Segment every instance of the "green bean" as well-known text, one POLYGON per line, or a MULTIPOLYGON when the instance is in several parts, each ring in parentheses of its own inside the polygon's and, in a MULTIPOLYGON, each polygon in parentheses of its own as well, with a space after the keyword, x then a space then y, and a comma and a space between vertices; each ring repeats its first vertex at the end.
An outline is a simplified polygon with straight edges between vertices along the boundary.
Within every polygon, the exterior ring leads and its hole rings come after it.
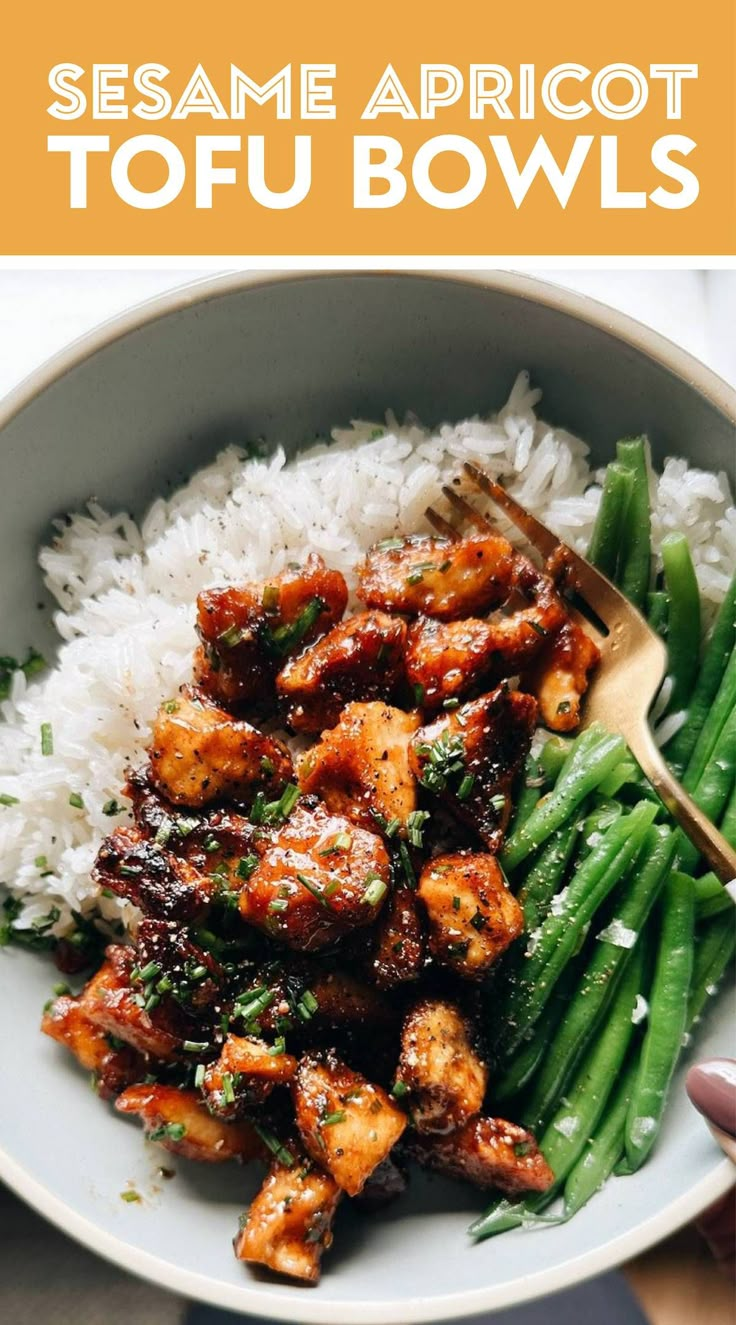
POLYGON ((538 804, 524 824, 509 835, 500 861, 507 872, 511 872, 529 855, 543 844, 551 834, 571 816, 587 795, 591 793, 623 757, 626 748, 622 737, 605 735, 581 755, 579 747, 566 762, 552 791, 538 804))
POLYGON ((717 987, 733 957, 736 950, 736 928, 732 915, 715 917, 696 931, 695 957, 688 1004, 688 1028, 692 1027, 701 1015, 708 1000, 716 991, 717 987))
POLYGON ((547 913, 552 898, 557 892, 575 848, 579 841, 583 820, 573 818, 554 832, 540 852, 524 880, 517 894, 517 899, 521 904, 524 914, 525 932, 535 931, 547 913))
POLYGON ((526 759, 511 825, 511 831, 516 830, 524 823, 540 799, 546 778, 538 757, 530 752, 526 759))
POLYGON ((645 438, 619 440, 617 447, 617 460, 631 471, 633 486, 623 526, 621 543, 622 554, 618 577, 618 582, 623 592, 637 608, 644 609, 651 576, 651 543, 649 487, 647 445, 645 438))
POLYGON ((736 847, 736 784, 733 789, 728 803, 725 809, 720 825, 721 833, 732 846, 736 847))
POLYGON ((552 736, 544 744, 540 752, 539 761, 543 772, 550 783, 554 785, 572 750, 572 741, 558 736, 552 736))
POLYGON ((570 963, 562 975, 545 1011, 539 1019, 533 1033, 523 1044, 506 1066, 501 1076, 491 1082, 491 1093, 494 1104, 516 1096, 533 1077, 548 1051, 557 1027, 563 1016, 572 991, 579 977, 577 963, 570 963))
POLYGON ((672 532, 662 539, 661 550, 665 580, 670 598, 667 641, 669 665, 668 670, 673 682, 672 692, 668 707, 672 711, 678 711, 688 704, 699 669, 699 644, 701 635, 700 594, 688 541, 684 534, 672 532))
MULTIPOLYGON (((614 797, 624 785, 631 783, 638 784, 642 776, 639 767, 632 757, 628 756, 622 759, 619 763, 601 783, 598 789, 599 794, 606 797, 614 797)), ((637 794, 639 789, 637 784, 637 794)))
POLYGON ((618 819, 623 814, 623 805, 619 802, 607 798, 602 800, 587 814, 582 823, 580 835, 580 843, 575 863, 583 861, 600 839, 600 835, 618 819))
POLYGON ((709 872, 694 881, 695 914, 697 925, 704 920, 733 908, 734 903, 726 889, 714 873, 709 872))
POLYGON ((549 1114, 591 1038, 595 1034, 630 954, 629 949, 636 943, 657 898, 674 858, 676 843, 675 835, 664 826, 648 829, 641 852, 631 866, 613 908, 615 916, 602 931, 566 1013, 549 1045, 546 1057, 523 1115, 524 1124, 535 1131, 549 1114))
POLYGON ((508 993, 502 1007, 501 1021, 505 1029, 504 1051, 507 1058, 526 1036, 541 1014, 563 969, 578 947, 588 924, 599 907, 616 885, 640 850, 646 833, 656 814, 656 808, 648 803, 642 803, 613 824, 573 876, 558 907, 548 915, 536 932, 516 981, 507 985, 508 993))
MULTIPOLYGON (((625 1125, 638 1068, 638 1056, 633 1055, 627 1064, 618 1087, 586 1152, 569 1175, 565 1188, 564 1220, 573 1216, 604 1183, 614 1169, 624 1148, 625 1125)), ((708 932, 696 943, 694 968, 688 1005, 688 1030, 698 1020, 709 997, 713 995, 736 950, 736 928, 730 918, 728 923, 708 926, 708 932)), ((715 880, 721 892, 723 887, 715 880)))
POLYGON ((693 964, 694 899, 692 881, 687 875, 673 872, 666 883, 661 906, 662 915, 655 971, 649 1001, 649 1016, 637 1075, 627 1117, 625 1136, 626 1159, 632 1171, 636 1171, 648 1156, 656 1140, 673 1072, 680 1053, 687 1025, 689 993, 693 964))
POLYGON ((638 1056, 632 1053, 626 1065, 612 1097, 588 1145, 568 1175, 564 1190, 564 1210, 562 1219, 566 1221, 579 1211, 604 1184, 610 1176, 623 1150, 626 1120, 638 1069, 638 1056))
POLYGON ((666 755, 674 771, 681 776, 695 750, 701 731, 715 700, 736 640, 736 574, 732 580, 719 612, 706 647, 691 699, 688 704, 686 721, 666 747, 666 755))
POLYGON ((615 580, 627 508, 634 485, 633 474, 628 467, 614 461, 607 466, 605 474, 600 504, 587 554, 589 560, 611 580, 615 580))
MULTIPOLYGON (((715 745, 710 759, 692 793, 694 801, 713 823, 717 823, 727 806, 736 780, 736 705, 726 721, 715 745)), ((690 840, 680 830, 678 851, 680 868, 688 873, 693 871, 699 858, 699 852, 690 840)))
POLYGON ((695 746, 682 775, 681 781, 686 790, 692 793, 712 756, 716 744, 726 721, 736 706, 736 647, 733 647, 725 667, 721 681, 708 712, 702 724, 695 746))
POLYGON ((627 965, 612 1004, 609 1018, 588 1053, 563 1104, 561 1103, 540 1142, 540 1147, 554 1175, 554 1182, 548 1190, 519 1202, 496 1202, 469 1229, 470 1235, 480 1239, 525 1223, 552 1201, 585 1147, 601 1116, 626 1055, 633 1030, 632 1014, 641 985, 642 971, 641 953, 635 949, 627 965))
POLYGON ((650 626, 661 638, 666 640, 668 631, 668 622, 670 606, 669 594, 663 591, 652 591, 647 596, 647 619, 650 626))

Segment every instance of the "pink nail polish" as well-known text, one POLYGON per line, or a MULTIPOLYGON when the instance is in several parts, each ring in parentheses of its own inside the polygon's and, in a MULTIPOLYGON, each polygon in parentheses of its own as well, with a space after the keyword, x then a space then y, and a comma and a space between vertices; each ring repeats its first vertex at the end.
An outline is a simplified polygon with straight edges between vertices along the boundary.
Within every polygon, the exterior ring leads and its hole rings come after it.
POLYGON ((731 1135, 736 1136, 736 1060, 714 1058, 703 1062, 689 1070, 686 1080, 686 1087, 689 1097, 695 1108, 717 1127, 731 1135))

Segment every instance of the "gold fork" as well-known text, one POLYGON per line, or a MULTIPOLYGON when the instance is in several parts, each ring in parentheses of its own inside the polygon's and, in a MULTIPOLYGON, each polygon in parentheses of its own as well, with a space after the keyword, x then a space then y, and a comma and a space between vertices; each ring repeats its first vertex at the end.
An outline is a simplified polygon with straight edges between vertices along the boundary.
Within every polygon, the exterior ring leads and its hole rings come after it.
MULTIPOLYGON (((736 852, 674 777, 657 746, 649 724, 649 713, 667 672, 667 653, 664 643, 625 596, 589 562, 566 545, 509 494, 506 489, 470 461, 462 467, 473 484, 494 501, 546 559, 556 556, 566 567, 566 582, 601 625, 573 613, 594 637, 601 652, 601 665, 586 698, 583 726, 597 721, 612 733, 620 734, 663 804, 724 885, 736 885, 736 852)), ((493 532, 493 525, 453 488, 445 486, 442 493, 455 511, 476 528, 493 532)), ((459 537, 455 527, 431 506, 425 514, 436 531, 455 540, 459 537)))

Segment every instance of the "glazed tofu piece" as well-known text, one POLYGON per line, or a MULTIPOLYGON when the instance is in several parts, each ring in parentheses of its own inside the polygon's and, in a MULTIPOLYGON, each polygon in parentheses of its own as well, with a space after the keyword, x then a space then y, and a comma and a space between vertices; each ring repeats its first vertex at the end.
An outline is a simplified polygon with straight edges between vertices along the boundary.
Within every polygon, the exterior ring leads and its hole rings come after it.
POLYGON ((349 1028, 355 1029, 372 1028, 388 1025, 396 1019, 396 1013, 388 999, 374 987, 365 983, 346 971, 338 969, 333 971, 316 974, 309 980, 309 987, 317 1005, 313 1015, 315 1027, 328 1026, 336 1029, 349 1028))
POLYGON ((276 678, 277 693, 289 726, 296 731, 319 732, 336 724, 345 705, 354 701, 387 701, 393 697, 403 676, 403 658, 406 641, 406 625, 401 619, 379 612, 366 612, 348 618, 299 654, 289 659, 276 678))
POLYGON ((414 773, 423 787, 441 799, 456 817, 470 825, 493 853, 500 849, 511 813, 513 785, 527 755, 536 723, 537 703, 533 697, 502 685, 491 693, 468 703, 419 730, 412 741, 411 760, 414 773))
POLYGON ((425 944, 423 927, 416 903, 416 895, 409 887, 399 886, 394 889, 379 920, 377 927, 377 940, 372 965, 375 980, 379 988, 386 989, 417 980, 421 975, 425 958, 425 944))
POLYGON ((414 536, 384 540, 370 550, 364 562, 358 568, 358 596, 367 606, 412 615, 426 615, 448 620, 477 615, 504 601, 510 592, 514 559, 513 549, 505 538, 489 534, 474 534, 454 541, 439 537, 414 536))
POLYGON ((521 606, 507 613, 496 613, 490 620, 493 630, 493 644, 497 674, 506 677, 520 673, 528 667, 568 619, 565 606, 552 576, 521 554, 515 554, 512 581, 515 602, 527 602, 528 606, 521 606))
POLYGON ((114 1049, 106 1032, 90 1020, 85 1007, 84 994, 80 998, 61 994, 44 1012, 41 1025, 42 1032, 68 1049, 84 1070, 94 1074, 98 1092, 103 1099, 109 1099, 146 1073, 145 1059, 127 1044, 114 1049))
POLYGON ((331 628, 342 618, 347 602, 347 587, 342 574, 327 568, 321 557, 311 553, 303 566, 295 565, 265 582, 213 588, 200 593, 197 602, 197 627, 203 646, 196 659, 198 679, 210 696, 220 703, 263 702, 265 695, 272 693, 274 673, 289 654, 331 628))
POLYGON ((206 1162, 217 1163, 235 1159, 243 1162, 263 1155, 264 1147, 255 1129, 247 1122, 226 1122, 212 1117, 196 1092, 166 1085, 152 1084, 131 1086, 116 1099, 115 1108, 122 1113, 140 1116, 147 1139, 161 1144, 165 1149, 189 1159, 206 1162))
POLYGON ((183 1037, 178 1026, 172 1024, 167 1007, 159 1005, 148 1011, 142 1006, 141 991, 131 985, 131 970, 134 964, 134 954, 132 948, 112 945, 106 949, 106 960, 85 987, 83 995, 86 1012, 92 1023, 109 1034, 131 1046, 140 1053, 165 1062, 175 1061, 180 1053, 183 1037))
POLYGON ((172 803, 200 808, 222 798, 250 802, 260 790, 270 798, 277 798, 292 775, 291 757, 283 744, 200 697, 192 687, 185 687, 178 699, 165 702, 159 711, 154 723, 150 751, 151 773, 157 787, 172 803))
POLYGON ((325 733, 319 743, 305 754, 299 766, 299 781, 302 791, 319 795, 332 813, 344 815, 367 828, 397 820, 403 828, 409 815, 417 809, 417 786, 410 764, 409 744, 419 725, 419 716, 379 702, 347 704, 337 725, 325 733))
POLYGON ((192 1030, 190 1023, 205 1014, 220 1001, 225 978, 223 969, 214 956, 194 941, 188 930, 173 923, 145 917, 138 925, 136 936, 136 965, 131 975, 134 986, 146 999, 152 993, 162 997, 156 1011, 177 1018, 186 1039, 200 1039, 201 1035, 196 1027, 192 1030))
POLYGON ((127 771, 125 792, 131 799, 136 828, 143 837, 175 856, 185 859, 199 875, 205 875, 208 888, 215 888, 215 877, 224 877, 239 886, 237 868, 242 859, 251 855, 258 828, 249 818, 230 807, 210 806, 196 812, 187 807, 175 806, 163 796, 153 782, 149 765, 127 771))
POLYGON ((300 1062, 292 1089, 297 1125, 304 1145, 310 1156, 333 1176, 340 1189, 353 1197, 361 1191, 370 1175, 387 1157, 406 1128, 408 1118, 383 1089, 352 1070, 331 1053, 324 1055, 306 1055, 300 1062))
POLYGON ((508 887, 496 858, 489 854, 461 852, 438 856, 426 862, 420 876, 418 893, 428 918, 430 951, 437 961, 448 966, 464 978, 480 979, 498 958, 523 931, 524 921, 522 909, 508 887))
POLYGON ((511 1196, 518 1193, 546 1191, 554 1181, 554 1175, 539 1149, 535 1137, 519 1125, 501 1119, 478 1117, 470 1120, 461 1128, 443 1137, 425 1136, 410 1139, 410 1153, 423 1165, 447 1176, 466 1180, 479 1188, 495 1188, 511 1196))
POLYGON ((261 859, 244 885, 240 897, 240 911, 244 920, 291 947, 303 951, 315 951, 356 929, 371 924, 380 910, 390 882, 390 860, 381 838, 338 814, 332 814, 318 803, 312 808, 300 803, 286 822, 256 845, 261 859))
POLYGON ((200 874, 186 861, 159 847, 134 827, 121 827, 103 841, 92 871, 92 878, 100 887, 132 902, 145 913, 159 918, 189 922, 201 917, 209 906, 214 890, 212 880, 200 874))
POLYGON ((230 1119, 236 1118, 248 1107, 262 1104, 277 1085, 288 1085, 293 1078, 297 1067, 297 1059, 284 1052, 278 1052, 264 1041, 254 1036, 237 1036, 229 1034, 216 1061, 206 1068, 201 1088, 207 1107, 211 1113, 221 1118, 230 1119))
POLYGON ((589 685, 590 674, 600 661, 600 651, 597 645, 577 623, 568 619, 542 652, 536 663, 525 679, 525 685, 537 697, 540 717, 545 726, 556 732, 567 732, 576 729, 580 721, 582 699, 589 685))
POLYGON ((316 1166, 290 1141, 273 1160, 264 1184, 253 1201, 234 1242, 235 1255, 239 1260, 264 1266, 274 1272, 312 1284, 319 1282, 322 1253, 331 1246, 334 1214, 342 1194, 334 1178, 316 1166))
POLYGON ((473 1028, 468 1020, 453 1003, 441 998, 427 998, 419 1001, 406 1017, 402 1033, 401 1054, 396 1078, 408 1089, 413 1128, 420 1133, 444 1134, 459 1128, 481 1109, 488 1081, 488 1067, 475 1046, 473 1028))
POLYGON ((437 709, 446 703, 450 704, 481 687, 494 671, 498 671, 498 655, 495 643, 496 636, 493 621, 471 618, 448 622, 422 616, 409 627, 405 662, 407 678, 422 708, 437 709))

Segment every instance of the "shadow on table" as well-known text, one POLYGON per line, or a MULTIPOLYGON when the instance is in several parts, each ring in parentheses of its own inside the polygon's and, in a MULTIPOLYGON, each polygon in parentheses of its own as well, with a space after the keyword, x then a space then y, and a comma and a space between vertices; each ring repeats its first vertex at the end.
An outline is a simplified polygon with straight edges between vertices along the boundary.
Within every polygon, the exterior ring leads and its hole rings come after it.
MULTIPOLYGON (((464 1325, 481 1325, 486 1321, 491 1325, 647 1325, 647 1320, 622 1275, 611 1273, 567 1291, 537 1300, 512 1309, 474 1317, 466 1321, 464 1325)), ((192 1305, 185 1318, 185 1325, 233 1325, 238 1321, 260 1325, 260 1321, 252 1317, 246 1317, 200 1305, 192 1305)))

